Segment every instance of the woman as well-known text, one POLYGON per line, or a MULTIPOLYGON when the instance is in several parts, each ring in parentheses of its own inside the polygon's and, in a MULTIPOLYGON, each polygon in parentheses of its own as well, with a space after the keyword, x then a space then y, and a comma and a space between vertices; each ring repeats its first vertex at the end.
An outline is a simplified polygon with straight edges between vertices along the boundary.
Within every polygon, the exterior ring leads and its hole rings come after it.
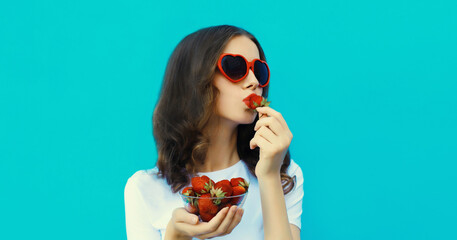
POLYGON ((292 139, 292 134, 281 114, 269 107, 256 108, 257 112, 249 108, 243 101, 248 95, 255 94, 267 97, 269 85, 269 69, 265 62, 265 55, 258 41, 252 34, 238 27, 227 25, 221 25, 201 29, 185 37, 178 45, 169 59, 159 99, 153 115, 153 134, 157 145, 158 155, 157 166, 152 169, 138 171, 129 178, 125 187, 125 202, 127 235, 129 240, 144 239, 239 239, 300 239, 300 234, 303 191, 303 178, 301 169, 290 157, 288 148, 292 139), (222 210, 208 222, 199 222, 197 216, 186 211, 178 192, 190 184, 191 177, 205 175, 216 181, 241 176, 250 182, 249 191, 242 209, 235 206, 222 210), (252 68, 242 67, 251 63, 255 63, 252 68), (245 65, 239 54, 248 61, 245 65))

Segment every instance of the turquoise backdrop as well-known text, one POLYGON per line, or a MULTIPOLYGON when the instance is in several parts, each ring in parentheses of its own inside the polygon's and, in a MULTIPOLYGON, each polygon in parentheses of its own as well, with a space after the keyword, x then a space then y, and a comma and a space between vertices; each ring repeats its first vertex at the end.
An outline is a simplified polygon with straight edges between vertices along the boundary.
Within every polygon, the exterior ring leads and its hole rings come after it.
POLYGON ((272 71, 270 93, 271 107, 282 113, 294 135, 291 147, 292 158, 298 162, 304 173, 304 192, 301 239, 314 240, 457 239, 457 9, 457 1, 392 0, 378 1, 160 1, 67 1, 0 1, 0 81, 1 239, 126 239, 123 194, 126 181, 135 171, 154 167, 157 154, 152 135, 151 119, 167 61, 173 49, 184 36, 203 27, 230 23, 252 32, 262 44, 272 71))

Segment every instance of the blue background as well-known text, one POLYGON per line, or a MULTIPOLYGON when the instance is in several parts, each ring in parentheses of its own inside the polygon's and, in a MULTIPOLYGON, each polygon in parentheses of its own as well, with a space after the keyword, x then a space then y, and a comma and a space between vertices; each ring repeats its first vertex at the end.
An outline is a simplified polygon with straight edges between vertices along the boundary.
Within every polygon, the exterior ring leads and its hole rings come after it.
POLYGON ((183 37, 203 27, 222 24, 233 24, 252 32, 262 44, 272 71, 270 93, 271 107, 282 113, 294 135, 291 147, 292 158, 302 167, 304 178, 304 194, 301 238, 312 240, 349 239, 457 239, 457 194, 456 190, 457 130, 457 1, 392 0, 384 1, 245 1, 184 1, 180 2, 128 1, 56 1, 1 1, 0 6, 0 132, 2 239, 126 239, 123 194, 126 181, 135 171, 154 167, 157 154, 152 135, 151 119, 167 61, 173 49, 183 37))

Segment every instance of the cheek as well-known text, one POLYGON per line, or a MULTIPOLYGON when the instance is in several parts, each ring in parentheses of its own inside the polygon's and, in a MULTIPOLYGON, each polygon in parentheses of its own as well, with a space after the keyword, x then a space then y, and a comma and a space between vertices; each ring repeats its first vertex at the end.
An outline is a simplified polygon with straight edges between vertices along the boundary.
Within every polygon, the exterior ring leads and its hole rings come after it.
POLYGON ((235 102, 235 97, 225 92, 220 92, 219 97, 218 95, 217 103, 218 107, 221 112, 228 112, 233 111, 235 102))
POLYGON ((213 85, 217 87, 217 88, 221 90, 224 86, 229 80, 225 79, 225 78, 221 73, 217 72, 216 71, 213 81, 213 85))
POLYGON ((243 108, 244 104, 242 101, 243 97, 241 94, 241 90, 239 85, 233 83, 228 80, 221 74, 216 74, 213 84, 220 91, 216 100, 219 113, 225 117, 239 115, 243 108))
POLYGON ((237 104, 236 97, 231 94, 228 92, 221 91, 217 99, 217 105, 218 111, 220 116, 231 119, 233 118, 240 115, 240 112, 242 108, 240 104, 237 104), (237 106, 240 105, 239 109, 237 106))
POLYGON ((236 95, 237 91, 237 87, 223 76, 219 74, 218 76, 217 74, 214 80, 214 85, 219 91, 218 97, 218 101, 222 106, 226 106, 232 104, 234 104, 233 103, 237 97, 236 95))

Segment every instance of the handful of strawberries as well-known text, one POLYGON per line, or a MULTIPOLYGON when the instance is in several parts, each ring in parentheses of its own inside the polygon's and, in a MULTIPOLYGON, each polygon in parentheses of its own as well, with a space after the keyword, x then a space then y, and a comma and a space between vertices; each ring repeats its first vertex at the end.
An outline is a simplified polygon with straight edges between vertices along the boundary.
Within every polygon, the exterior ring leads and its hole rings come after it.
POLYGON ((216 183, 205 175, 199 177, 193 177, 191 180, 192 187, 187 187, 182 190, 181 195, 185 203, 185 207, 189 212, 200 216, 202 220, 207 222, 211 220, 219 211, 225 207, 229 207, 233 205, 241 205, 249 187, 249 183, 241 177, 233 178, 230 181, 226 179, 220 181, 216 183))

